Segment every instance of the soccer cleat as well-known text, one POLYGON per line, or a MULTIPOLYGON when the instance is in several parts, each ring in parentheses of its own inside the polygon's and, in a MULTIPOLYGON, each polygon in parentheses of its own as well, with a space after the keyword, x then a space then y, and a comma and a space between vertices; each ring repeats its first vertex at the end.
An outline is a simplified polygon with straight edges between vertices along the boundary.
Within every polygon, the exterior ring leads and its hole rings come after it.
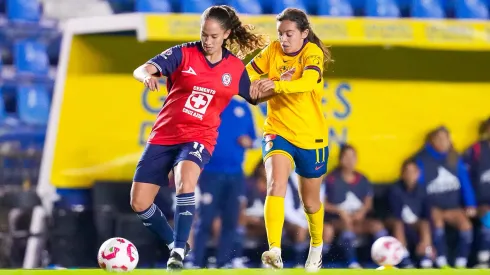
POLYGON ((167 262, 167 271, 178 271, 183 269, 183 260, 180 254, 174 251, 172 251, 169 258, 167 262))
POLYGON ((274 249, 272 249, 264 252, 261 257, 263 264, 267 265, 275 269, 282 269, 283 267, 283 262, 280 254, 281 253, 274 249))
POLYGON ((310 246, 308 257, 305 266, 305 270, 308 272, 318 272, 322 267, 322 248, 320 247, 316 248, 318 249, 313 248, 310 246))

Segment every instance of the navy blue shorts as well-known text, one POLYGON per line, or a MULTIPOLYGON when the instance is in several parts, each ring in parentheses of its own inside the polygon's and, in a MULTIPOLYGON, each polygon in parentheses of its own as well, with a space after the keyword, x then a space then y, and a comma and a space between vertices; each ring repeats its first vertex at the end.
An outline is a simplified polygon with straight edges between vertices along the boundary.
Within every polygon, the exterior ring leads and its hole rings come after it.
POLYGON ((203 145, 196 142, 190 142, 181 144, 165 146, 165 145, 147 144, 143 153, 137 165, 133 181, 136 182, 150 183, 162 186, 167 186, 169 183, 168 175, 173 168, 180 162, 186 160, 195 162, 202 170, 209 161, 211 157, 210 153, 205 149, 203 145))
POLYGON ((297 174, 305 178, 318 178, 327 173, 327 165, 329 153, 329 149, 328 146, 310 150, 297 147, 279 135, 265 134, 262 143, 262 149, 264 162, 269 156, 276 154, 281 154, 287 156, 291 161, 294 168, 295 165, 295 170, 297 174))

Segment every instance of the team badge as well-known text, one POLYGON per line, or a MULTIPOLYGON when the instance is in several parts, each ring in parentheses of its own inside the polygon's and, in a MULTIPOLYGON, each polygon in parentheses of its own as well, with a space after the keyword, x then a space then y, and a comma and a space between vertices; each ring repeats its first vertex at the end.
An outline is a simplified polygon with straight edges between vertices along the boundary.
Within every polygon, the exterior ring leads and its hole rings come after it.
POLYGON ((265 146, 265 150, 266 152, 271 150, 273 146, 273 142, 272 141, 268 141, 270 142, 267 142, 265 146))
POLYGON ((222 81, 223 85, 228 86, 231 84, 232 79, 230 74, 228 73, 226 73, 222 75, 222 81))

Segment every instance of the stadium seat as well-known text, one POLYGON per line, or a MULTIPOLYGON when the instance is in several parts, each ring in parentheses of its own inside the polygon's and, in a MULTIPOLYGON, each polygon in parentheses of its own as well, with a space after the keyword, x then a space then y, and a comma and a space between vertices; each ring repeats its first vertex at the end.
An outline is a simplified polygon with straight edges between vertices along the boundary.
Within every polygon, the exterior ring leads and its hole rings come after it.
POLYGON ((275 14, 278 14, 282 12, 284 9, 289 8, 297 8, 302 10, 306 12, 307 11, 306 6, 303 2, 302 0, 276 0, 273 7, 273 11, 271 11, 275 14))
POLYGON ((19 21, 36 22, 40 20, 41 14, 41 6, 39 0, 7 0, 6 4, 7 6, 7 19, 14 21, 19 21))
POLYGON ((21 41, 15 43, 14 48, 14 64, 16 67, 18 73, 23 74, 47 75, 49 71, 49 61, 46 46, 43 44, 35 41, 29 40, 21 41))
POLYGON ((489 12, 488 8, 483 0, 457 0, 455 7, 455 13, 457 18, 464 19, 489 19, 489 12))
POLYGON ((168 13, 172 11, 171 5, 170 1, 166 0, 137 0, 135 3, 135 11, 138 12, 151 12, 164 13, 168 13))
POLYGON ((213 1, 209 0, 187 0, 181 2, 181 12, 186 13, 201 13, 205 10, 210 6, 214 5, 213 1))
POLYGON ((235 8, 239 13, 246 14, 250 14, 255 15, 264 13, 261 4, 258 0, 229 0, 227 4, 235 8))
POLYGON ((34 125, 46 125, 48 121, 50 108, 50 101, 47 89, 41 85, 32 85, 28 86, 19 86, 17 89, 17 108, 19 117, 21 120, 23 122, 34 125))
POLYGON ((445 18, 446 15, 441 0, 414 0, 412 4, 411 11, 411 15, 412 17, 423 18, 445 18))
POLYGON ((319 7, 318 14, 321 15, 327 16, 342 17, 349 17, 354 15, 353 9, 349 1, 347 0, 319 0, 319 7))
POLYGON ((400 17, 400 9, 397 4, 396 0, 367 0, 366 3, 366 16, 375 17, 400 17))

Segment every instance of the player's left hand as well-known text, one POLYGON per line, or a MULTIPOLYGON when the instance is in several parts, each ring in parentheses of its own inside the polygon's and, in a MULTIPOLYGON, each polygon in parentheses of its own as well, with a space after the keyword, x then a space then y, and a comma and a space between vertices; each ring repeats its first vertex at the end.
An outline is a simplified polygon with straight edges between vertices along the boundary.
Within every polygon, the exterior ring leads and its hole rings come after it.
POLYGON ((475 217, 477 213, 477 211, 475 207, 467 207, 466 210, 466 215, 469 217, 475 217))
POLYGON ((259 80, 257 84, 258 86, 259 93, 265 93, 269 91, 269 90, 273 90, 275 89, 275 85, 274 81, 273 81, 269 79, 261 79, 263 80, 259 80))
POLYGON ((238 143, 244 148, 251 148, 253 144, 253 143, 252 139, 248 136, 247 135, 243 135, 238 138, 238 143))
POLYGON ((260 82, 260 80, 256 80, 251 83, 250 90, 250 96, 253 100, 257 100, 259 97, 259 93, 258 85, 260 82))

